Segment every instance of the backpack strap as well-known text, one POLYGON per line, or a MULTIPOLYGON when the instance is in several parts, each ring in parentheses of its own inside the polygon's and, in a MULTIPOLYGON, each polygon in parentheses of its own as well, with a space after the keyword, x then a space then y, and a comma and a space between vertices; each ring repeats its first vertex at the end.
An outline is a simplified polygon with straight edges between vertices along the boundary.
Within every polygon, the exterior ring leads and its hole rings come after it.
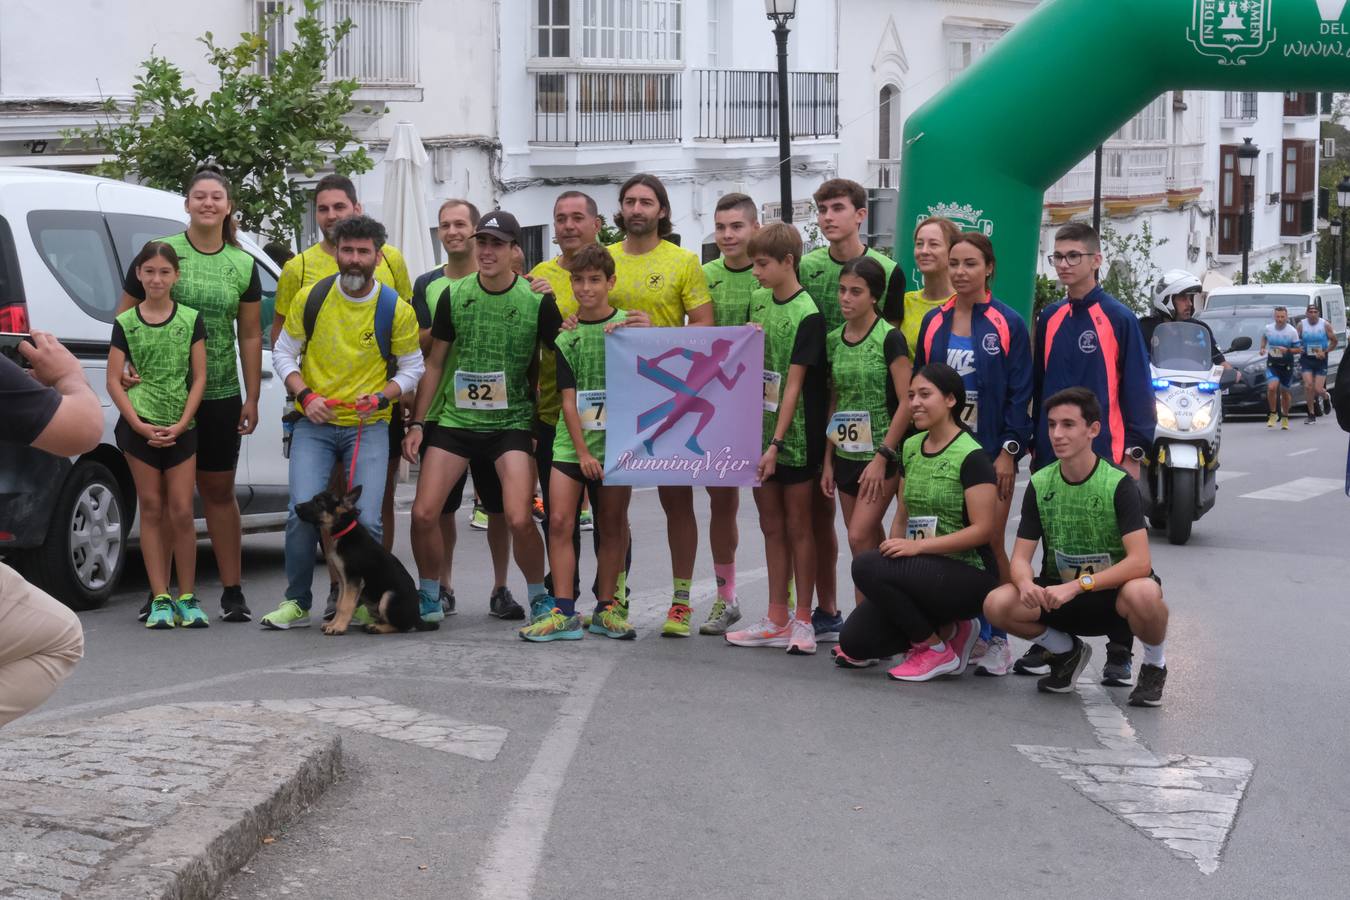
POLYGON ((397 305, 400 299, 396 290, 388 285, 381 284, 374 315, 374 327, 377 346, 387 365, 388 375, 391 376, 397 369, 397 362, 392 350, 392 334, 397 305))
POLYGON ((338 275, 331 275, 315 283, 308 293, 303 312, 303 318, 304 334, 307 342, 312 339, 316 322, 323 303, 336 282, 338 275))

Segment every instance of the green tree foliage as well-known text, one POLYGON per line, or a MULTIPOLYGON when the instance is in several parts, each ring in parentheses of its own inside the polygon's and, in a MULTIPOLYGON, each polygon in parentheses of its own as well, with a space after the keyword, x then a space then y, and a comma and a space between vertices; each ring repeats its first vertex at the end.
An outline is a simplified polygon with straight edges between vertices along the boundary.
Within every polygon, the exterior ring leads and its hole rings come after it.
POLYGON ((1034 322, 1043 309, 1066 295, 1059 283, 1043 274, 1037 274, 1034 289, 1033 301, 1032 322, 1034 322))
POLYGON ((1153 259, 1154 251, 1168 242, 1168 238, 1154 239, 1150 223, 1145 219, 1138 234, 1117 232, 1110 224, 1103 224, 1101 235, 1102 250, 1105 260, 1106 272, 1101 284, 1104 289, 1138 314, 1146 313, 1150 306, 1153 287, 1161 274, 1153 259))
POLYGON ((1250 282, 1256 284, 1300 283, 1308 280, 1301 266, 1280 258, 1275 258, 1268 261, 1265 267, 1250 274, 1250 282))
POLYGON ((210 31, 198 39, 206 48, 206 59, 215 70, 220 86, 204 97, 185 84, 183 70, 166 58, 152 54, 137 77, 130 107, 123 112, 112 99, 104 105, 110 121, 66 135, 112 154, 114 158, 96 167, 96 174, 121 179, 131 176, 152 187, 179 192, 202 162, 215 161, 232 183, 241 228, 287 242, 300 232, 308 198, 291 177, 299 172, 310 178, 327 165, 346 175, 367 171, 374 165, 343 118, 351 109, 356 80, 325 81, 325 64, 354 26, 348 19, 330 28, 318 16, 323 0, 304 0, 305 15, 294 20, 296 43, 270 54, 266 35, 270 19, 231 47, 219 46, 210 31))

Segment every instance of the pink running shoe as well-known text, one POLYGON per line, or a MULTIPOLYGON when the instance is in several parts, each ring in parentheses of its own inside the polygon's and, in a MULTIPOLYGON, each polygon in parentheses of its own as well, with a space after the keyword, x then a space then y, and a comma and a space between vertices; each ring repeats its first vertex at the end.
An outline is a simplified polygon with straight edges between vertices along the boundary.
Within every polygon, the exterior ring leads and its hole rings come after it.
POLYGON ((761 621, 746 629, 725 633, 725 640, 732 645, 744 647, 762 647, 785 648, 789 647, 789 626, 776 624, 766 616, 761 621))
POLYGON ((789 641, 787 647, 787 653, 794 655, 814 655, 817 648, 817 641, 812 623, 794 617, 789 624, 789 641))
POLYGON ((911 649, 903 662, 888 671, 888 678, 901 681, 918 682, 928 681, 939 676, 955 672, 961 662, 949 641, 941 652, 935 651, 930 645, 922 644, 911 649))
POLYGON ((980 623, 978 619, 957 621, 955 634, 949 643, 958 659, 959 665, 952 674, 959 675, 965 671, 973 648, 979 637, 980 629, 980 623))

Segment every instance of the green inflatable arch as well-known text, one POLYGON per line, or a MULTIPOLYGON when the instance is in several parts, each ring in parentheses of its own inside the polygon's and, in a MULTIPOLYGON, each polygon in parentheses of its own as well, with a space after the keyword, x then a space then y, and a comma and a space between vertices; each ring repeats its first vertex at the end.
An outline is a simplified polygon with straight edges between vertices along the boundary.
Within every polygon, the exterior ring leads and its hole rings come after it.
POLYGON ((982 230, 994 240, 998 253, 997 295, 1029 319, 1045 190, 1155 97, 1169 89, 1290 91, 1350 90, 1350 13, 1347 0, 1047 0, 974 66, 907 119, 895 253, 906 272, 915 272, 909 238, 918 219, 943 213, 969 230, 982 230))

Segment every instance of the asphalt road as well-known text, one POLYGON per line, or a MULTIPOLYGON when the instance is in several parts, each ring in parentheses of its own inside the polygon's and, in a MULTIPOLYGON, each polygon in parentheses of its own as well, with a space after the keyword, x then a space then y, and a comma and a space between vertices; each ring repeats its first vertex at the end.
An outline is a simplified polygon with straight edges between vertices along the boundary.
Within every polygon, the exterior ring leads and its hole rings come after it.
MULTIPOLYGON (((963 678, 918 685, 890 683, 881 670, 837 671, 824 651, 812 658, 729 647, 720 638, 660 639, 654 633, 669 597, 663 521, 654 491, 634 495, 634 607, 642 639, 624 644, 590 636, 575 644, 527 645, 485 611, 490 578, 483 536, 462 527, 456 587, 462 612, 437 633, 389 637, 262 632, 256 625, 213 624, 209 631, 146 632, 134 618, 145 584, 133 582, 103 610, 84 614, 88 658, 39 716, 103 712, 169 701, 372 697, 408 708, 410 720, 472 725, 462 746, 433 749, 344 728, 347 772, 305 818, 264 848, 221 896, 244 898, 444 898, 1029 896, 1172 897, 1344 896, 1350 864, 1341 638, 1349 629, 1343 561, 1349 502, 1340 489, 1347 438, 1329 419, 1309 428, 1297 420, 1287 434, 1247 421, 1225 426, 1219 501, 1184 548, 1153 539, 1154 560, 1172 610, 1166 704, 1156 711, 1125 707, 1126 690, 1101 691, 1090 721, 1084 697, 1037 695, 1032 678, 963 678), (1188 759, 1196 777, 1165 767, 1144 775, 1102 765, 1113 745, 1145 759, 1192 755, 1250 762, 1255 771, 1244 786, 1222 776, 1228 763, 1188 759), (1031 746, 1087 751, 1081 768, 1047 767, 1031 746), (1174 822, 1135 816, 1152 802, 1170 803, 1174 822), (1178 778, 1191 787, 1157 801, 1151 788, 1178 778), (1223 848, 1210 875, 1197 859, 1223 848)), ((280 535, 246 540, 246 594, 257 615, 273 607, 284 584, 280 535)), ((762 547, 748 490, 741 511, 740 590, 747 617, 759 617, 765 605, 762 547)), ((696 620, 701 621, 713 594, 705 535, 696 580, 696 620)), ((200 594, 215 611, 214 569, 204 544, 200 594)), ((399 518, 398 552, 408 561, 406 511, 399 518)))

